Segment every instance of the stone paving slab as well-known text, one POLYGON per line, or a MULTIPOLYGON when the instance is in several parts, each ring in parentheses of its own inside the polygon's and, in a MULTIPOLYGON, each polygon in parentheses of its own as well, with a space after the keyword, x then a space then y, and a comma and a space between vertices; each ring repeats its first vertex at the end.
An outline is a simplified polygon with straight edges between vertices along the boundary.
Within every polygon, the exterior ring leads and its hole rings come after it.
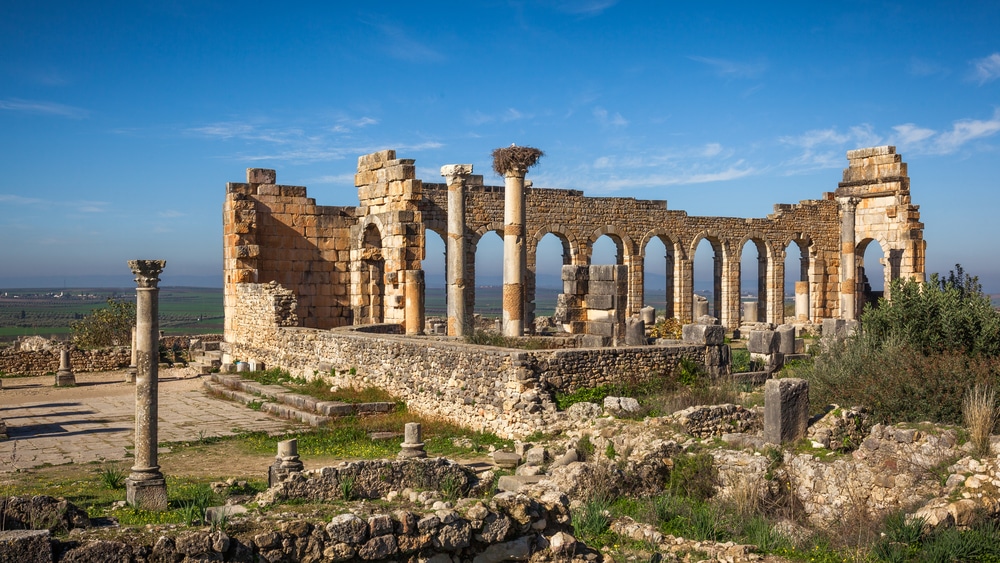
MULTIPOLYGON (((24 396, 25 402, 19 403, 16 398, 5 398, 0 406, 0 416, 7 424, 9 440, 0 442, 0 473, 48 464, 83 463, 106 460, 112 461, 125 459, 134 444, 135 395, 119 388, 114 394, 108 386, 109 396, 94 396, 95 388, 88 388, 86 393, 74 394, 74 389, 61 389, 24 396)), ((202 390, 200 378, 166 381, 161 377, 159 388, 159 442, 193 441, 203 438, 231 435, 240 431, 265 431, 269 433, 280 433, 302 426, 249 409, 244 406, 209 396, 202 390)), ((4 382, 5 389, 21 382, 9 380, 4 382)), ((30 380, 21 385, 34 385, 30 380)))

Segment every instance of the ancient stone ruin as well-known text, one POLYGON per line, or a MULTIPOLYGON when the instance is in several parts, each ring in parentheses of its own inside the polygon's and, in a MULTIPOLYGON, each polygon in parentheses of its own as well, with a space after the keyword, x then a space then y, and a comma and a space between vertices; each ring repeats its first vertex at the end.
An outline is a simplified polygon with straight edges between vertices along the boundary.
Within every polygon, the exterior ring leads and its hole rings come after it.
POLYGON ((429 410, 470 425, 506 433, 531 432, 549 410, 552 391, 592 385, 613 373, 647 374, 671 368, 683 354, 725 373, 727 367, 709 345, 675 342, 666 345, 625 347, 626 322, 643 311, 644 260, 648 242, 658 237, 667 249, 666 315, 688 323, 707 311, 693 291, 693 259, 698 243, 707 239, 714 250, 713 321, 729 332, 749 320, 773 325, 855 320, 868 295, 863 259, 867 245, 876 242, 885 253, 885 277, 923 280, 925 245, 918 207, 911 203, 906 165, 892 146, 851 150, 841 184, 818 199, 779 205, 765 218, 697 217, 667 207, 666 201, 587 197, 580 191, 531 187, 525 175, 532 162, 504 167, 505 186, 487 186, 467 163, 442 166, 445 183, 426 183, 416 177, 415 163, 388 150, 359 157, 356 178, 360 205, 347 207, 319 206, 303 187, 278 185, 275 170, 248 169, 246 183, 228 183, 224 209, 225 340, 229 355, 285 368, 309 377, 319 369, 359 367, 351 383, 391 388, 417 410, 429 410), (480 239, 491 230, 505 235, 503 332, 514 338, 534 328, 536 249, 541 238, 552 232, 563 245, 563 290, 556 322, 570 334, 585 335, 572 350, 548 351, 487 350, 424 335, 424 263, 426 230, 437 232, 447 243, 448 335, 469 334, 475 299, 475 257, 480 239), (740 285, 741 253, 749 241, 759 250, 758 302, 752 313, 741 310, 740 285), (786 319, 784 307, 785 253, 793 242, 801 252, 794 319, 786 319), (618 266, 590 265, 594 241, 606 234, 618 245, 618 266))

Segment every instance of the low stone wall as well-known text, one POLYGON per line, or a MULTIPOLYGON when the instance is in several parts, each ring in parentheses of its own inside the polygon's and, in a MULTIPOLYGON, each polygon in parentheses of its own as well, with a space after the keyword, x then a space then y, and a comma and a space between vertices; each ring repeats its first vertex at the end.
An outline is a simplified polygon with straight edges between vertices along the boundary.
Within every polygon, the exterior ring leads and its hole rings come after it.
POLYGON ((253 359, 270 367, 281 367, 306 378, 335 369, 334 385, 355 387, 375 386, 390 391, 414 412, 441 417, 478 430, 489 430, 508 437, 524 436, 544 428, 556 415, 553 394, 558 391, 569 392, 606 383, 637 383, 660 374, 671 374, 682 356, 703 363, 706 347, 689 345, 563 350, 522 350, 475 345, 432 338, 364 333, 355 327, 327 330, 259 326, 255 331, 242 333, 243 340, 228 343, 228 352, 234 357, 253 359))
MULTIPOLYGON (((20 351, 4 350, 0 355, 0 373, 11 375, 28 375, 37 376, 58 371, 60 360, 60 350, 54 350, 20 351)), ((85 350, 75 349, 71 350, 70 359, 73 372, 85 372, 112 371, 128 367, 131 362, 131 353, 129 347, 116 347, 92 350, 85 350)))

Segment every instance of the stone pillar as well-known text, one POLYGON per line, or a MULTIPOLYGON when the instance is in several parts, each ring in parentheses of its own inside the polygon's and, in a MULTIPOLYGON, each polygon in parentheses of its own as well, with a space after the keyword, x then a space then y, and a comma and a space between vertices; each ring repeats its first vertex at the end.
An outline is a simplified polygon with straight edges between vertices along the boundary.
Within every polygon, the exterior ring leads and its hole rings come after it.
POLYGON ((757 259, 757 318, 765 320, 767 322, 773 322, 769 317, 768 305, 769 289, 767 282, 767 272, 768 262, 766 256, 762 256, 759 251, 757 259))
POLYGON ((526 168, 513 168, 505 173, 504 240, 502 313, 503 325, 503 335, 511 337, 523 336, 524 324, 524 274, 526 267, 525 228, 525 202, 524 187, 526 168))
POLYGON ((72 370, 70 359, 70 350, 66 349, 62 349, 60 352, 60 365, 55 377, 54 386, 76 386, 75 376, 72 370))
POLYGON ((840 275, 841 297, 841 318, 848 320, 856 319, 857 302, 856 297, 857 290, 856 269, 855 215, 860 199, 853 197, 840 200, 841 208, 841 254, 840 275))
POLYGON ((404 326, 406 335, 419 335, 424 333, 425 318, 424 313, 424 304, 425 286, 423 270, 405 270, 401 272, 404 283, 404 311, 405 321, 404 326))
POLYGON ((167 494, 165 480, 157 461, 158 434, 157 429, 158 405, 158 277, 166 263, 162 260, 133 260, 128 262, 137 282, 136 335, 137 353, 136 402, 134 464, 126 481, 126 498, 130 505, 147 510, 165 510, 167 506, 167 494))
POLYGON ((665 289, 665 318, 669 319, 676 316, 675 311, 674 297, 675 289, 675 272, 674 255, 672 250, 668 248, 665 257, 665 274, 666 278, 665 289))
POLYGON ((743 303, 743 323, 748 324, 753 324, 758 322, 758 301, 747 301, 743 303))
POLYGON ((469 164, 441 166, 441 175, 445 177, 448 188, 448 194, 446 250, 448 336, 464 336, 472 333, 471 318, 466 309, 467 300, 466 291, 467 255, 465 194, 467 177, 473 173, 473 165, 469 164))
POLYGON ((277 484, 283 480, 292 472, 300 472, 304 470, 304 465, 300 460, 297 450, 297 439, 291 439, 289 440, 279 441, 275 461, 269 468, 268 475, 268 486, 271 487, 277 484))
POLYGON ((131 362, 126 371, 125 383, 134 383, 136 378, 137 370, 137 349, 136 328, 134 325, 131 329, 131 362))
POLYGON ((767 379, 765 388, 764 438, 766 442, 778 445, 789 442, 793 442, 805 437, 808 423, 809 391, 808 381, 795 378, 767 379))
POLYGON ((397 457, 400 459, 423 458, 427 457, 422 440, 422 429, 420 423, 406 423, 404 427, 404 441, 401 445, 401 450, 397 457))
POLYGON ((802 322, 807 322, 809 319, 809 282, 805 281, 797 281, 795 284, 795 308, 796 320, 802 322))

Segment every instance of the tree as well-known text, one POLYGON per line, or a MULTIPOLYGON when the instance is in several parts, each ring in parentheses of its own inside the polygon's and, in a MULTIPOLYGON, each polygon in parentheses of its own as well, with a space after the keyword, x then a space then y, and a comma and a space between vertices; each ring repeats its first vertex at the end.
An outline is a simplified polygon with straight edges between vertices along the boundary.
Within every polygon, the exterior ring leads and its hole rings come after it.
POLYGON ((93 348, 120 345, 127 345, 131 343, 131 329, 135 325, 136 313, 136 306, 134 302, 126 301, 120 301, 108 298, 106 307, 94 310, 80 320, 71 323, 74 343, 80 347, 93 348))

